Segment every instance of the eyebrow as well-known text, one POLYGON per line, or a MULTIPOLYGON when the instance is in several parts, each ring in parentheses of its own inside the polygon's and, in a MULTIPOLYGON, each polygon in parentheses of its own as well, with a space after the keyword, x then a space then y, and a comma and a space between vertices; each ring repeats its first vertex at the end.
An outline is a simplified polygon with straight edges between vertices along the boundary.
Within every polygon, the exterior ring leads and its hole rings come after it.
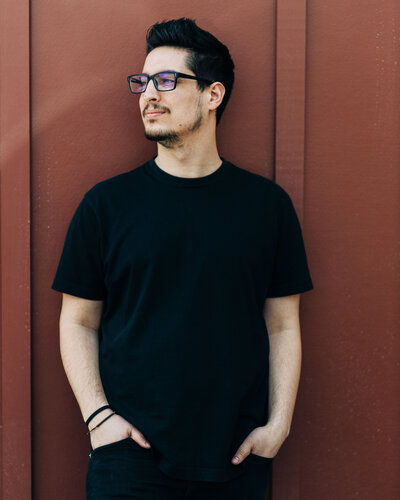
POLYGON ((151 73, 141 70, 143 71, 139 74, 144 74, 153 75, 159 73, 172 72, 183 73, 183 72, 178 70, 172 69, 162 69, 164 70, 157 71, 153 73, 151 73))

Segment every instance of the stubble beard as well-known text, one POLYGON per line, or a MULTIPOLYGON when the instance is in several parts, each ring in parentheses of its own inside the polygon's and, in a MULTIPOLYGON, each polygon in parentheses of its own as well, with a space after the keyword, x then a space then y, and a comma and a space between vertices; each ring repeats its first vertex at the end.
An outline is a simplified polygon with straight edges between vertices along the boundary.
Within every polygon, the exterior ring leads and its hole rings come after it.
MULTIPOLYGON (((157 142, 167 148, 172 148, 180 143, 181 141, 182 134, 178 134, 175 130, 157 131, 153 132, 149 131, 145 128, 144 132, 146 139, 157 142)), ((200 128, 203 120, 199 100, 197 110, 197 114, 193 122, 187 129, 188 132, 192 132, 200 128)))

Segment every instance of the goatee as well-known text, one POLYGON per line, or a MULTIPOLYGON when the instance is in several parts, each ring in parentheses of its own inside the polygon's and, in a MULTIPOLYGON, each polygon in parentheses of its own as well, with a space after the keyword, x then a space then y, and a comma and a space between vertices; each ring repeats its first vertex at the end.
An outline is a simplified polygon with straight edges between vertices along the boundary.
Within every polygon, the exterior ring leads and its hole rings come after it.
POLYGON ((178 142, 179 138, 178 134, 174 132, 165 131, 155 132, 149 132, 145 130, 144 133, 147 140, 159 142, 164 146, 166 147, 170 147, 174 145, 178 142))
MULTIPOLYGON (((165 147, 170 148, 176 146, 180 141, 182 136, 171 130, 163 131, 158 131, 150 132, 145 129, 144 132, 146 138, 151 141, 155 141, 161 144, 165 147)), ((191 125, 186 129, 190 132, 193 132, 200 128, 202 123, 203 119, 201 112, 200 101, 200 97, 197 106, 197 113, 195 118, 191 125)))

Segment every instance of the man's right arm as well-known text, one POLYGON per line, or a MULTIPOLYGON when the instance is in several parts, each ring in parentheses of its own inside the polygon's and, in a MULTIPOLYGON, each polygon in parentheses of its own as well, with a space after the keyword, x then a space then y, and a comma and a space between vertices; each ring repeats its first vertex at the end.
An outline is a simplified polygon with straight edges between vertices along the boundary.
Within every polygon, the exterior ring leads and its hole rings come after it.
MULTIPOLYGON (((100 324, 103 305, 103 300, 90 300, 63 293, 62 307, 59 321, 60 339, 60 349, 63 365, 69 382, 80 408, 84 422, 95 411, 100 407, 108 404, 100 376, 98 359, 99 347, 98 331, 100 324)), ((115 414, 90 434, 93 448, 130 436, 136 441, 143 446, 146 440, 141 432, 121 416, 115 414)), ((93 418, 89 424, 89 428, 92 429, 114 411, 109 408, 102 411, 93 418)))
MULTIPOLYGON (((98 353, 99 349, 98 334, 103 305, 103 300, 89 300, 63 293, 63 298, 59 324, 60 338, 60 349, 63 365, 69 382, 80 407, 84 422, 97 408, 108 404, 100 378, 98 362, 98 353)), ((101 420, 112 411, 108 408, 96 416, 91 422, 90 428, 96 425, 95 420, 101 420)))

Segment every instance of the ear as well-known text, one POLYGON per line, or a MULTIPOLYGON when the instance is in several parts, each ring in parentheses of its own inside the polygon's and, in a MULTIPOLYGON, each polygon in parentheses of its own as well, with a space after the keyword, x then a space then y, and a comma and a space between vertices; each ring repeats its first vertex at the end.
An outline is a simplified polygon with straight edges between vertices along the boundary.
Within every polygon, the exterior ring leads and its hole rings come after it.
POLYGON ((207 92, 208 106, 210 110, 215 110, 221 103, 224 97, 225 93, 225 88, 223 84, 219 82, 214 82, 208 87, 207 92))

